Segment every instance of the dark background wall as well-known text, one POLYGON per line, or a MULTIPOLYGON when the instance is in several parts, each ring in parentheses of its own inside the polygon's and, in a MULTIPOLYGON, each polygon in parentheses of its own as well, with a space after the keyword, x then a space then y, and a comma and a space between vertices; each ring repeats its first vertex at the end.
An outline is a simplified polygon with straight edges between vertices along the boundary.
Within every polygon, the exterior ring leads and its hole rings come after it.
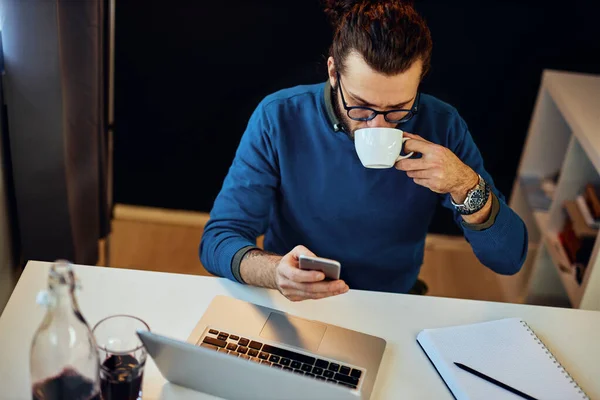
MULTIPOLYGON (((170 2, 148 0, 144 2, 116 2, 115 163, 115 202, 187 210, 210 211, 251 112, 265 95, 282 88, 300 84, 321 82, 326 79, 326 57, 332 33, 318 0, 284 1, 170 2)), ((600 74, 600 25, 596 20, 600 7, 597 1, 574 0, 557 7, 538 1, 449 2, 440 0, 416 1, 416 7, 426 19, 432 32, 434 47, 431 71, 422 84, 422 90, 454 105, 466 121, 498 188, 509 197, 543 69, 557 69, 600 74)), ((439 208, 430 231, 457 234, 449 212, 439 208)))

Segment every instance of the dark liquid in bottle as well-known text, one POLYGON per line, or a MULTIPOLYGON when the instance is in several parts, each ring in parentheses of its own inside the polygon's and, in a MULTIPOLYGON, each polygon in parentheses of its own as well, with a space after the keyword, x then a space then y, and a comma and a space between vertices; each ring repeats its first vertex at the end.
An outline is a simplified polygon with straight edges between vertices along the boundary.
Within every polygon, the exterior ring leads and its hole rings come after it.
POLYGON ((100 393, 94 391, 94 387, 93 382, 82 376, 72 369, 67 368, 58 376, 49 378, 44 381, 34 384, 32 388, 32 396, 33 400, 61 400, 65 399, 82 400, 101 400, 100 393))
POLYGON ((104 361, 101 376, 101 385, 103 400, 134 400, 139 399, 142 380, 142 367, 135 358, 129 355, 119 356, 113 355, 104 361))

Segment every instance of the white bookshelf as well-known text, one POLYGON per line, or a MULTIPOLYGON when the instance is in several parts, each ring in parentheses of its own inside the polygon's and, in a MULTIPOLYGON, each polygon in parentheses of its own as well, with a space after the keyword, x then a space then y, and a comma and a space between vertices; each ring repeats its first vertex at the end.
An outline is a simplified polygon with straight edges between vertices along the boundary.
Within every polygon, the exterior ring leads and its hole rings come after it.
POLYGON ((551 70, 544 70, 528 133, 510 200, 510 205, 526 223, 530 238, 530 252, 534 251, 533 262, 529 264, 530 271, 523 271, 527 295, 525 303, 554 305, 568 302, 572 308, 600 310, 600 242, 597 235, 591 257, 580 284, 576 281, 574 269, 568 267, 569 263, 558 237, 567 216, 563 206, 565 201, 574 200, 589 182, 600 183, 600 76, 551 70), (560 173, 555 192, 546 211, 536 208, 520 182, 523 177, 545 178, 557 172, 560 173))

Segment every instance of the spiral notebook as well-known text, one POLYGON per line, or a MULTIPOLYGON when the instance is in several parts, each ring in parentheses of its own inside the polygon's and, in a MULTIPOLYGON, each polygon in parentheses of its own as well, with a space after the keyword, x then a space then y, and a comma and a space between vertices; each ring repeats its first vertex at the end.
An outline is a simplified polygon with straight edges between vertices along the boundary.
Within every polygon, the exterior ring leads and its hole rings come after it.
POLYGON ((417 337, 418 342, 454 396, 458 400, 477 400, 481 399, 492 400, 522 400, 521 397, 459 368, 454 363, 462 363, 476 370, 537 399, 578 400, 589 398, 538 337, 523 320, 516 318, 508 318, 494 321, 436 329, 426 329, 420 332, 417 337))

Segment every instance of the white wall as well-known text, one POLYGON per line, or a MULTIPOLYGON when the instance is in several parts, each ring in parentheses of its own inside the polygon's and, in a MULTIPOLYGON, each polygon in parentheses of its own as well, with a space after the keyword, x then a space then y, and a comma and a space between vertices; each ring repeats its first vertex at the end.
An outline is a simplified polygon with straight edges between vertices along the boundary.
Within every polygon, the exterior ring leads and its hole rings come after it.
MULTIPOLYGON (((2 157, 3 151, 1 137, 0 140, 0 313, 1 313, 12 292, 14 285, 15 266, 12 264, 11 243, 7 203, 7 198, 4 177, 4 172, 2 168, 4 161, 2 157)), ((0 136, 2 134, 0 129, 0 136)))

